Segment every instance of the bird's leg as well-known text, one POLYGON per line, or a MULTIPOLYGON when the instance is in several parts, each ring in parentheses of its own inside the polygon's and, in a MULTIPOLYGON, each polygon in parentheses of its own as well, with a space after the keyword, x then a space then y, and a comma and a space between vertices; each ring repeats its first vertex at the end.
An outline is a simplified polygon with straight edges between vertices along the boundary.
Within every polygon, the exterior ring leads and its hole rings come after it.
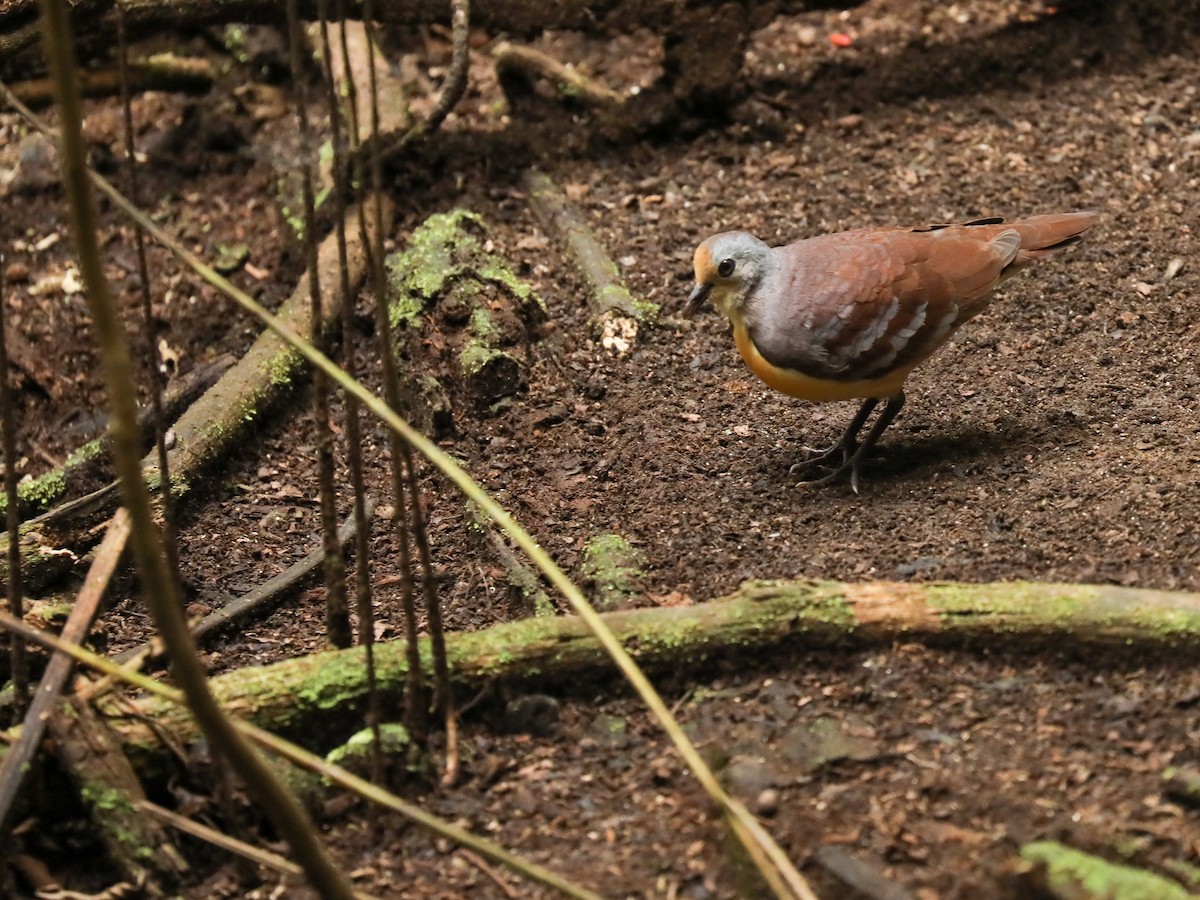
POLYGON ((842 467, 855 453, 858 447, 857 435, 879 401, 875 398, 868 398, 861 405, 855 416, 836 443, 822 451, 816 451, 814 455, 789 467, 789 474, 795 476, 815 467, 821 467, 838 455, 842 458, 834 464, 842 467))
MULTIPOLYGON (((859 469, 862 462, 878 440, 904 406, 906 395, 901 391, 886 401, 884 408, 862 442, 848 454, 842 464, 829 474, 819 479, 799 484, 809 486, 824 486, 839 480, 848 472, 853 490, 857 495, 859 488, 859 469)), ((872 399, 865 402, 859 414, 851 424, 861 426, 860 415, 865 421, 864 408, 868 414, 875 403, 872 399)), ((845 434, 839 443, 845 441, 845 434)))

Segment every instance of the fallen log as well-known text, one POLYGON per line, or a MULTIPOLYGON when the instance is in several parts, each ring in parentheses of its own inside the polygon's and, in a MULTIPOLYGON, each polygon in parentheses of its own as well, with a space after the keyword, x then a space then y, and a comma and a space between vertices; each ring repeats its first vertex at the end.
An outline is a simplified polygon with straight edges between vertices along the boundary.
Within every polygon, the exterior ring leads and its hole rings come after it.
MULTIPOLYGON (((724 598, 691 606, 638 609, 604 614, 606 624, 640 664, 649 669, 680 671, 685 666, 718 654, 757 652, 791 642, 809 648, 915 640, 994 647, 1003 644, 1157 645, 1193 655, 1200 651, 1200 595, 1105 586, 1021 582, 972 585, 782 581, 750 582, 724 598)), ((266 729, 303 740, 336 742, 358 727, 367 689, 361 648, 350 648, 229 672, 210 681, 215 696, 228 710, 266 729)), ((446 646, 452 678, 466 684, 499 679, 547 680, 561 684, 586 672, 599 676, 613 671, 606 653, 577 616, 543 617, 498 625, 481 631, 446 635, 446 646)), ((156 731, 163 728, 182 744, 200 739, 187 711, 151 698, 137 703, 137 715, 116 724, 136 764, 151 765, 163 752, 156 731)), ((403 641, 375 645, 378 687, 383 704, 394 704, 403 693, 407 668, 403 641)), ((428 642, 421 649, 425 671, 430 670, 428 642)))

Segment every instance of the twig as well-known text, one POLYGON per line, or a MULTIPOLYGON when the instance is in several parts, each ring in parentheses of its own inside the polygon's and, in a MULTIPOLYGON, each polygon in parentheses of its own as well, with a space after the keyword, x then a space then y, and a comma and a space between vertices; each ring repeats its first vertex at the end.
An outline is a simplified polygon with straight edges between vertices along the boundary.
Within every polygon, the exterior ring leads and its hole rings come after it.
MULTIPOLYGON (((204 93, 212 87, 214 75, 208 59, 179 57, 168 52, 129 62, 128 73, 128 85, 131 92, 154 91, 170 91, 186 93, 204 93)), ((85 97, 106 97, 120 93, 120 68, 83 69, 79 73, 81 91, 85 97)), ((53 86, 49 78, 40 78, 9 83, 13 93, 32 108, 41 108, 54 103, 53 86)))
MULTIPOLYGON (((19 529, 16 434, 16 427, 7 352, 4 260, 0 255, 0 428, 4 467, 4 494, 6 510, 6 595, 8 611, 19 619, 24 613, 21 555, 18 539, 19 529)), ((29 679, 27 653, 24 642, 13 634, 10 638, 10 679, 13 685, 16 715, 22 715, 29 703, 29 679)), ((0 803, 0 835, 4 834, 5 807, 0 803)))
POLYGON ((618 107, 624 104, 626 100, 624 96, 543 52, 531 47, 501 41, 493 47, 492 54, 502 79, 506 71, 540 76, 555 83, 559 92, 566 97, 579 98, 597 106, 618 107))
MULTIPOLYGON (((142 800, 137 805, 138 809, 183 832, 248 860, 260 866, 291 876, 302 877, 304 872, 297 864, 268 850, 252 845, 160 806, 148 800, 142 800)), ((377 900, 373 895, 355 891, 356 900, 377 900)))
POLYGON ((503 892, 508 898, 516 898, 520 896, 513 886, 506 881, 497 871, 483 860, 476 853, 461 847, 457 853, 492 880, 503 892))
MULTIPOLYGON (((74 664, 70 656, 55 652, 48 665, 25 717, 20 738, 0 762, 0 832, 9 814, 45 730, 47 715, 56 702, 74 664)), ((118 563, 130 533, 130 519, 123 509, 119 509, 110 524, 62 632, 63 640, 81 644, 90 630, 106 588, 118 563)))

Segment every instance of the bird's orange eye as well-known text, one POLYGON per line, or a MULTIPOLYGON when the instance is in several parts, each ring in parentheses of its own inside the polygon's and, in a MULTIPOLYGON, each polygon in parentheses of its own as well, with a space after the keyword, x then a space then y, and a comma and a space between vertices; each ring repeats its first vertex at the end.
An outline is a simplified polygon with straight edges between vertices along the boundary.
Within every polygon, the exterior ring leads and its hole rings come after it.
POLYGON ((729 277, 734 271, 736 264, 735 260, 731 258, 726 258, 719 263, 717 271, 721 277, 729 277))

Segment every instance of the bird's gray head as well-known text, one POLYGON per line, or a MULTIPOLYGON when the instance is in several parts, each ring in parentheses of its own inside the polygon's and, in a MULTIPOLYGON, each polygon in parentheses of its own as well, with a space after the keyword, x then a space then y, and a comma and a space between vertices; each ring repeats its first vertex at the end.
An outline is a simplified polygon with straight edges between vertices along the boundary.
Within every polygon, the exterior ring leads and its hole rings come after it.
POLYGON ((760 283, 767 273, 771 263, 771 249, 764 243, 745 231, 733 231, 714 235, 699 245, 694 254, 695 283, 683 312, 684 318, 691 318, 700 308, 706 299, 711 299, 713 306, 728 315, 744 309, 748 297, 760 283))

